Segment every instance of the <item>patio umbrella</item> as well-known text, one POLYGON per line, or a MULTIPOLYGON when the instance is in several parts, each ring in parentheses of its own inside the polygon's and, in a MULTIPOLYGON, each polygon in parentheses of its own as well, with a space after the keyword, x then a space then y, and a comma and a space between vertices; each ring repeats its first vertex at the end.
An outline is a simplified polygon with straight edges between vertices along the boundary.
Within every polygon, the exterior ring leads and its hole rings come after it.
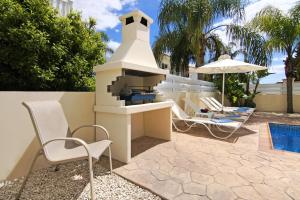
POLYGON ((198 68, 193 71, 197 73, 212 74, 223 74, 222 96, 222 110, 223 112, 224 102, 224 98, 225 78, 225 74, 228 73, 244 73, 257 71, 262 70, 266 70, 267 68, 263 66, 256 65, 240 61, 234 60, 228 55, 221 55, 217 61, 213 62, 198 68))

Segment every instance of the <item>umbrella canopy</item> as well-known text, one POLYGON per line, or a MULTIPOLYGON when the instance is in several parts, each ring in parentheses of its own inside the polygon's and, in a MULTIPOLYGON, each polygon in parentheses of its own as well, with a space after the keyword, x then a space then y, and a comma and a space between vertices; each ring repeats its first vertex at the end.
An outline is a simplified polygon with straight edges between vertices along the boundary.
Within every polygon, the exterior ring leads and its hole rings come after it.
POLYGON ((234 60, 228 55, 223 55, 219 57, 218 61, 213 62, 193 70, 192 71, 197 73, 212 74, 223 74, 223 78, 222 97, 222 110, 223 112, 224 103, 224 99, 225 79, 225 74, 228 73, 244 73, 257 71, 262 70, 266 70, 267 68, 268 67, 256 65, 240 61, 234 60))
POLYGON ((223 55, 219 57, 218 61, 213 62, 198 68, 194 70, 193 71, 197 73, 212 74, 235 73, 241 73, 252 72, 262 70, 266 70, 267 68, 263 66, 256 65, 240 61, 234 60, 228 55, 223 55))

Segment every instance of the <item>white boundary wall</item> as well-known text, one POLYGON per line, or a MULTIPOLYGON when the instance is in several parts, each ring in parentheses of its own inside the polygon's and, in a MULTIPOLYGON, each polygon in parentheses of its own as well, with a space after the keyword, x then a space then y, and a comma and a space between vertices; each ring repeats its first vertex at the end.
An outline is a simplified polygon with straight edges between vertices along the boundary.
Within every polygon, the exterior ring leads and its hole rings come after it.
MULTIPOLYGON (((275 84, 260 84, 257 91, 261 93, 262 94, 275 94, 279 95, 282 94, 286 94, 287 89, 286 87, 286 83, 279 83, 275 84)), ((294 95, 300 95, 300 82, 295 82, 293 86, 293 91, 294 95)), ((253 89, 254 89, 254 85, 251 85, 250 88, 253 89)))

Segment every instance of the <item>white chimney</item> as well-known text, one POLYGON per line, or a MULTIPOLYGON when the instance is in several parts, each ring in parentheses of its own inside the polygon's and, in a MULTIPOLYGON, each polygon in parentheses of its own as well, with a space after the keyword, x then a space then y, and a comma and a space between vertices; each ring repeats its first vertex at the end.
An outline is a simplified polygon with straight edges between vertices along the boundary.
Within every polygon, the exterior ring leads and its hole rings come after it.
POLYGON ((158 67, 151 48, 150 43, 150 25, 154 22, 151 18, 141 11, 137 10, 131 12, 120 17, 120 20, 122 24, 122 42, 120 46, 112 56, 107 64, 110 64, 120 62, 139 66, 139 70, 143 71, 143 68, 154 68, 158 69, 158 67))

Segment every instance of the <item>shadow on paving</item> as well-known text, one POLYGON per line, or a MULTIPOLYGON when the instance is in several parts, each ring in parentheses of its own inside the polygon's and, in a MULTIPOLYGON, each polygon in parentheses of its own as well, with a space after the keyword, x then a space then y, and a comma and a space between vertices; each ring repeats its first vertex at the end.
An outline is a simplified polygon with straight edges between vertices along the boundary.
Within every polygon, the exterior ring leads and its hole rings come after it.
POLYGON ((150 137, 144 136, 133 140, 132 141, 132 151, 131 156, 134 157, 146 151, 147 150, 152 148, 160 144, 168 142, 167 140, 164 140, 150 137))
MULTIPOLYGON (((242 127, 235 132, 232 136, 227 139, 223 140, 224 139, 218 139, 214 137, 209 133, 207 129, 200 125, 190 129, 189 131, 183 133, 181 134, 186 134, 191 135, 197 137, 201 137, 216 140, 222 141, 230 143, 235 143, 241 137, 253 134, 254 134, 258 133, 245 127, 242 127)), ((217 128, 213 128, 211 129, 214 134, 218 136, 223 137, 224 137, 231 133, 225 133, 221 131, 220 132, 217 128)), ((178 126, 179 128, 184 130, 187 127, 182 123, 181 122, 178 126)), ((175 129, 174 131, 176 131, 175 129)))

